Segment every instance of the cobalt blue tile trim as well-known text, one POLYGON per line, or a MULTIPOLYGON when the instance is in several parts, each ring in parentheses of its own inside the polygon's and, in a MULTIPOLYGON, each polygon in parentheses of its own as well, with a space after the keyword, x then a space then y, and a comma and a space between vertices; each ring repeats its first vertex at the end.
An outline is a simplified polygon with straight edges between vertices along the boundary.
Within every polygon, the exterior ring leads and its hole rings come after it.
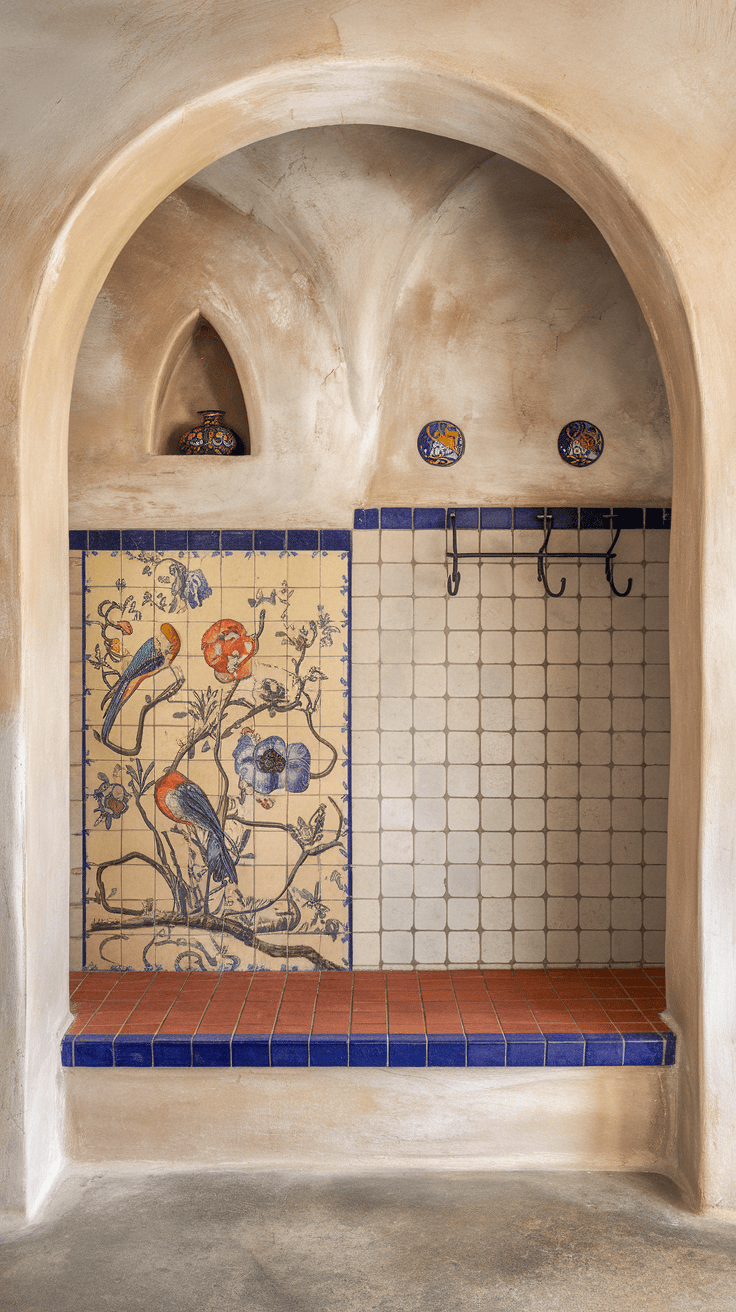
POLYGON ((229 1067, 231 1063, 231 1034, 219 1034, 217 1035, 203 1035, 195 1036, 192 1041, 192 1066, 197 1067, 229 1067))
POLYGON ((456 526, 458 530, 474 530, 479 528, 479 510, 475 507, 461 507, 448 509, 446 523, 450 528, 450 513, 454 513, 456 526))
POLYGON ((606 1034, 585 1033, 583 1036, 586 1043, 585 1066, 621 1066, 623 1062, 623 1040, 620 1035, 606 1034))
POLYGON ((73 1067, 74 1063, 74 1054, 73 1050, 74 1042, 74 1036, 66 1034, 62 1039, 61 1050, 62 1066, 67 1067, 73 1067))
POLYGON ((354 1067, 387 1067, 388 1060, 387 1035, 371 1035, 365 1034, 363 1035, 351 1035, 349 1041, 349 1066, 354 1067))
POLYGON ((311 550, 315 551, 319 549, 319 534, 318 530, 298 530, 288 529, 287 544, 289 550, 311 550))
POLYGON ((254 536, 255 548, 256 551, 280 550, 285 550, 286 540, 286 535, 285 531, 269 530, 255 530, 254 536))
POLYGON ((512 529, 513 513, 511 508, 482 507, 480 511, 480 523, 481 529, 512 529))
POLYGON ((609 529, 611 524, 610 513, 610 509, 606 508, 589 508, 580 508, 580 529, 609 529))
POLYGON ((466 1041, 465 1036, 461 1035, 427 1035, 427 1065, 434 1067, 465 1067, 467 1063, 466 1041))
POLYGON ((613 508, 614 522, 614 527, 620 527, 623 529, 639 529, 643 527, 644 517, 644 513, 642 508, 628 507, 622 508, 613 508))
POLYGON ((122 530, 122 550, 127 551, 154 551, 155 539, 154 530, 122 530))
POLYGON ((546 1047, 544 1039, 541 1035, 537 1036, 506 1034, 506 1066, 511 1067, 533 1067, 545 1065, 546 1047))
POLYGON ((188 533, 188 550, 220 552, 220 544, 220 530, 190 530, 188 533))
POLYGON ((553 517, 554 529, 577 529, 578 525, 578 512, 577 508, 569 507, 547 507, 547 513, 553 517))
POLYGON ((540 517, 544 515, 544 507, 516 507, 514 510, 514 529, 541 529, 543 521, 540 517))
POLYGON ((467 1033, 467 1066, 472 1067, 502 1067, 506 1065, 506 1042, 504 1036, 500 1034, 467 1033))
POLYGON ((70 530, 69 535, 69 550, 87 550, 87 541, 88 535, 86 530, 70 530))
POLYGON ((379 528, 379 511, 376 507, 369 509, 356 509, 354 512, 354 529, 359 530, 374 530, 379 528))
POLYGON ((412 509, 408 507, 399 508, 397 507, 383 507, 381 510, 381 529, 412 529, 412 509))
POLYGON ((407 1034, 393 1035, 389 1034, 388 1040, 389 1060, 389 1066, 418 1067, 427 1067, 427 1051, 426 1034, 407 1034))
MULTIPOLYGON (((88 869, 87 860, 87 826, 83 825, 82 832, 82 966, 85 970, 87 963, 87 873, 88 869)), ((87 741, 87 691, 86 687, 87 671, 87 625, 83 623, 82 630, 82 739, 83 743, 87 741)), ((87 798, 87 752, 82 751, 82 798, 87 798)), ((83 554, 81 560, 81 579, 83 600, 86 595, 86 567, 87 557, 83 554)))
POLYGON ((550 1067, 583 1067, 585 1063, 585 1044, 582 1038, 566 1034, 555 1034, 546 1035, 547 1048, 546 1065, 550 1067))
POLYGON ((183 1035, 170 1036, 156 1036, 153 1041, 153 1063, 155 1067, 192 1067, 191 1038, 183 1035))
POLYGON ((307 1067, 309 1063, 309 1036, 305 1034, 273 1034, 271 1038, 271 1066, 276 1067, 307 1067))
POLYGON ((114 1058, 116 1067, 151 1067, 153 1063, 152 1050, 153 1035, 149 1033, 138 1035, 117 1035, 114 1044, 114 1058))
POLYGON ((74 1045, 74 1061, 75 1067, 110 1067, 114 1066, 113 1049, 113 1035, 89 1035, 76 1035, 74 1045))
POLYGON ((445 529, 445 512, 444 508, 416 508, 414 511, 414 530, 445 529))
POLYGON ((252 552, 253 548, 253 530, 241 530, 227 531, 223 530, 221 534, 221 551, 243 551, 252 552))
POLYGON ((664 1049, 664 1065, 671 1065, 675 1063, 676 1047, 676 1036, 672 1033, 667 1033, 664 1037, 665 1042, 664 1049))
POLYGON ((188 535, 186 530, 155 530, 155 550, 169 552, 173 551, 186 551, 188 548, 188 535))
POLYGON ((321 546, 323 550, 328 550, 349 551, 351 546, 351 535, 349 530, 321 530, 321 546))
POLYGON ((120 551, 121 547, 121 534, 119 530, 90 530, 88 534, 89 550, 94 551, 109 551, 111 552, 120 551))
POLYGON ((309 1048, 309 1064, 313 1067, 348 1067, 348 1034, 343 1035, 320 1035, 311 1037, 309 1048))
POLYGON ((668 508, 650 508, 645 509, 645 527, 648 529, 669 529, 671 526, 671 510, 668 508))
POLYGON ((256 1067, 266 1067, 270 1066, 269 1053, 269 1034, 259 1035, 251 1034, 249 1035, 235 1035, 232 1039, 231 1050, 233 1067, 251 1066, 256 1067))
POLYGON ((658 1066, 663 1064, 663 1039, 661 1034, 654 1035, 650 1034, 626 1034, 625 1038, 623 1066, 658 1066))

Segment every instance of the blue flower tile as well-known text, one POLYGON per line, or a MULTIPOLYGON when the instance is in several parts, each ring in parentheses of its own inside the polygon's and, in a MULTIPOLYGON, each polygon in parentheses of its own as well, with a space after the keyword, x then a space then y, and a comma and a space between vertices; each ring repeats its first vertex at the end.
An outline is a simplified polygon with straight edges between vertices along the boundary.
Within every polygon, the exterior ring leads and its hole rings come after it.
POLYGON ((506 1065, 506 1042, 503 1035, 479 1033, 475 1034, 467 1033, 467 1067, 502 1067, 506 1065))
POLYGON ((153 551, 155 544, 155 535, 154 530, 122 530, 122 549, 125 551, 153 551))
POLYGON ((464 1035, 427 1035, 427 1065, 431 1067, 466 1067, 466 1043, 464 1035))
POLYGON ((284 550, 286 545, 286 535, 285 531, 272 530, 254 530, 255 551, 284 550))
POLYGON ((388 1063, 387 1046, 387 1035, 351 1035, 349 1041, 349 1063, 351 1067, 386 1067, 388 1063))
POLYGON ((315 551, 319 549, 319 534, 318 530, 300 530, 288 529, 287 544, 289 550, 310 550, 315 551))
POLYGON ((250 1035, 233 1035, 231 1047, 233 1067, 253 1066, 258 1067, 268 1067, 270 1063, 269 1047, 270 1037, 267 1033, 262 1035, 248 1034, 250 1035))
POLYGON ((581 1036, 554 1033, 545 1036, 547 1043, 546 1066, 551 1067, 582 1067, 585 1063, 585 1044, 581 1036))
POLYGON ((222 551, 244 551, 251 552, 253 549, 253 530, 223 530, 221 534, 221 547, 222 551))
POLYGON ((506 1034, 506 1066, 511 1067, 537 1067, 545 1065, 546 1045, 543 1036, 535 1037, 524 1034, 520 1035, 506 1034))
POLYGON ((309 1064, 313 1067, 346 1067, 348 1063, 348 1035, 314 1035, 310 1038, 309 1051, 309 1064))
POLYGON ((665 1042, 664 1053, 664 1065, 672 1065, 675 1063, 676 1051, 676 1036, 672 1033, 667 1033, 664 1037, 665 1042))
POLYGON ((188 535, 186 530, 155 530, 155 547, 157 551, 173 552, 184 551, 188 550, 188 535))
POLYGON ((414 511, 414 530, 444 529, 446 516, 444 508, 416 508, 414 511))
POLYGON ((381 529, 412 529, 412 509, 405 507, 400 508, 394 507, 383 507, 381 510, 381 529))
POLYGON ((62 1067, 73 1067, 74 1063, 74 1036, 67 1034, 62 1038, 61 1051, 62 1067))
POLYGON ((88 542, 89 550, 114 552, 121 550, 121 534, 119 530, 90 530, 88 534, 88 542))
POLYGON ((271 1066, 276 1067, 307 1067, 309 1063, 309 1036, 305 1034, 274 1034, 271 1038, 271 1066))
POLYGON ((644 517, 644 511, 640 508, 625 507, 623 508, 613 508, 614 522, 614 527, 619 527, 623 529, 639 529, 643 527, 644 517))
POLYGON ((479 510, 475 507, 459 507, 447 511, 447 527, 451 527, 450 514, 454 514, 456 526, 458 530, 474 530, 479 528, 479 510))
POLYGON ((623 1066, 659 1066, 663 1064, 664 1047, 662 1034, 626 1034, 625 1039, 623 1066))
POLYGON ((407 1034, 393 1035, 389 1034, 388 1044, 389 1052, 389 1066, 414 1067, 425 1067, 427 1063, 427 1049, 426 1034, 407 1034))
POLYGON ((609 529, 611 525, 611 513, 609 508, 580 508, 580 529, 609 529))
POLYGON ((623 1062, 623 1041, 620 1035, 606 1034, 584 1033, 583 1037, 586 1043, 585 1060, 585 1066, 621 1066, 623 1062))
POLYGON ((548 515, 552 516, 554 529, 577 529, 578 525, 578 512, 577 508, 567 507, 548 507, 547 510, 548 515))
POLYGON ((231 1060, 230 1034, 220 1034, 216 1035, 195 1035, 192 1040, 192 1066, 197 1067, 230 1067, 231 1060))
POLYGON ((153 1034, 131 1035, 120 1035, 115 1038, 114 1047, 115 1067, 151 1067, 153 1063, 152 1052, 153 1034))
POLYGON ((369 509, 356 509, 354 512, 354 529, 359 530, 374 530, 379 528, 379 511, 376 507, 369 509))
POLYGON ((114 1066, 113 1053, 113 1035, 95 1035, 76 1035, 74 1043, 74 1061, 75 1067, 110 1067, 114 1066))
POLYGON ((326 550, 349 551, 351 546, 351 535, 349 530, 321 530, 321 549, 326 550))
POLYGON ((191 1038, 184 1035, 172 1035, 170 1036, 156 1036, 153 1041, 153 1063, 155 1067, 192 1067, 191 1038))
POLYGON ((69 550, 87 550, 87 544, 88 535, 86 530, 70 530, 69 535, 69 550))
POLYGON ((190 530, 188 534, 188 549, 194 551, 209 551, 220 552, 220 530, 190 530))
POLYGON ((482 529, 512 529, 512 518, 513 513, 511 508, 482 507, 480 513, 480 525, 482 529))
POLYGON ((514 529, 533 529, 542 530, 543 519, 538 517, 544 515, 544 507, 516 507, 514 510, 514 529))

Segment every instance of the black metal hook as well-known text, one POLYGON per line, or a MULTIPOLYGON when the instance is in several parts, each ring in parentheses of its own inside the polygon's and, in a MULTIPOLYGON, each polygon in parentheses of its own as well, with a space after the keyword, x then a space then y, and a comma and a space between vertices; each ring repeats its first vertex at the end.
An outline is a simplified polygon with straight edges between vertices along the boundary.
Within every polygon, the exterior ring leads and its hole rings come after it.
MULTIPOLYGON (((606 578, 613 594, 619 597, 626 597, 630 594, 634 580, 630 577, 625 591, 619 591, 615 585, 613 577, 613 552, 621 532, 621 526, 616 528, 614 536, 605 557, 605 570, 606 578)), ((613 530, 613 517, 611 517, 612 522, 611 526, 613 530)))
POLYGON ((544 515, 537 516, 546 530, 546 535, 537 557, 537 579, 543 584, 546 594, 553 598, 562 596, 566 586, 566 578, 562 577, 560 591, 554 592, 550 587, 548 581, 545 561, 545 557, 553 525, 552 516, 544 515))
POLYGON ((451 573, 448 577, 447 584, 447 591, 450 596, 456 596, 459 590, 461 578, 458 567, 458 556, 457 539, 456 518, 455 514, 452 510, 449 515, 452 532, 452 546, 453 568, 451 573))

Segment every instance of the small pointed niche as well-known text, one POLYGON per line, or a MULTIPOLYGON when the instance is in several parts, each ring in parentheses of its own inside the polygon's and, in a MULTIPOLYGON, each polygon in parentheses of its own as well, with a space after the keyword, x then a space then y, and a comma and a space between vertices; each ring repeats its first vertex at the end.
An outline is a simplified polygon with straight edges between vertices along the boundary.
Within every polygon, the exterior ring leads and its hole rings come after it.
POLYGON ((208 321, 200 315, 171 360, 169 373, 163 384, 155 422, 154 451, 163 455, 179 454, 179 438, 200 422, 199 410, 213 409, 224 411, 224 424, 237 434, 240 440, 234 455, 250 454, 250 437, 247 411, 240 383, 232 359, 220 336, 208 321))

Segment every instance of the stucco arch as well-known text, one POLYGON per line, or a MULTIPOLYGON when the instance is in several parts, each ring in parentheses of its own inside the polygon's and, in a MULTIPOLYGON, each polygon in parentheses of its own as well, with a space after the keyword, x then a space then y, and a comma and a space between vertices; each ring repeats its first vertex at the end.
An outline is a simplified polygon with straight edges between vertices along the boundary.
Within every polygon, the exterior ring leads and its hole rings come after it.
MULTIPOLYGON (((68 869, 62 837, 66 830, 66 430, 75 360, 87 317, 114 259, 139 224, 166 195, 214 159, 256 140, 296 128, 348 122, 404 127, 461 139, 506 155, 565 188, 597 224, 629 279, 657 346, 669 395, 675 446, 675 524, 671 587, 675 597, 674 698, 679 698, 686 652, 697 653, 700 612, 698 537, 690 533, 689 586, 684 588, 681 544, 699 507, 700 386, 688 310, 667 250, 666 240, 630 189, 619 162, 584 139, 581 128, 504 87, 405 62, 330 59, 286 63, 181 104, 113 156, 74 206, 50 249, 35 301, 23 361, 19 416, 21 473, 20 557, 23 580, 22 663, 25 906, 16 908, 25 936, 25 1032, 23 1038, 22 1116, 8 1193, 33 1208, 62 1158, 63 1101, 58 1064, 58 1040, 67 1018, 65 935, 54 930, 65 922, 68 869), (38 689, 44 687, 45 715, 38 715, 38 689)), ((686 712, 674 718, 675 759, 687 749, 691 763, 690 786, 676 794, 670 833, 672 860, 669 874, 679 915, 668 935, 672 1005, 685 1033, 685 1056, 697 1046, 697 1004, 684 996, 697 974, 697 872, 699 797, 699 688, 695 686, 691 659, 686 712)), ((694 1077, 682 1110, 690 1128, 690 1158, 680 1162, 693 1184, 697 1176, 697 1082, 694 1077)))

